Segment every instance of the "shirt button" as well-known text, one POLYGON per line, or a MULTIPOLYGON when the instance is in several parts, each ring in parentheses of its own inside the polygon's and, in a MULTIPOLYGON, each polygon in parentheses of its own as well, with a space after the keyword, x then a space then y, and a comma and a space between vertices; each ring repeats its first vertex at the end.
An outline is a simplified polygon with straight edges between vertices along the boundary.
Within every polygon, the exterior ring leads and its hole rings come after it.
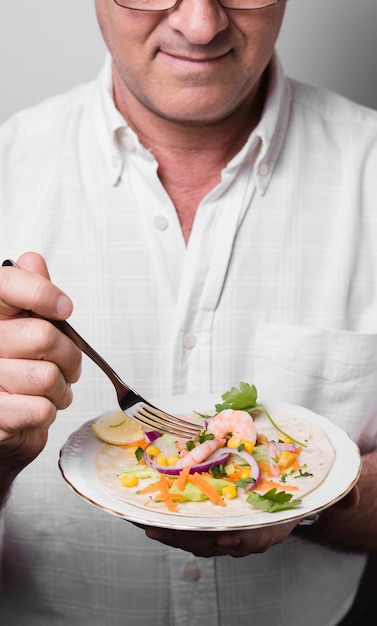
POLYGON ((155 228, 162 231, 167 229, 169 224, 168 220, 165 216, 161 215, 156 215, 153 221, 153 223, 155 228))
POLYGON ((126 134, 123 138, 123 144, 124 148, 128 151, 133 152, 136 150, 136 146, 134 141, 133 138, 127 135, 126 134))
POLYGON ((184 580, 185 579, 193 582, 200 579, 201 573, 200 567, 196 564, 194 563, 188 563, 185 567, 183 573, 184 580))
POLYGON ((264 176, 266 176, 267 175, 269 171, 269 164, 264 162, 259 165, 258 171, 259 175, 264 176))
POLYGON ((185 334, 183 338, 183 346, 188 349, 191 349, 195 347, 196 343, 196 338, 193 334, 188 332, 188 333, 185 334))

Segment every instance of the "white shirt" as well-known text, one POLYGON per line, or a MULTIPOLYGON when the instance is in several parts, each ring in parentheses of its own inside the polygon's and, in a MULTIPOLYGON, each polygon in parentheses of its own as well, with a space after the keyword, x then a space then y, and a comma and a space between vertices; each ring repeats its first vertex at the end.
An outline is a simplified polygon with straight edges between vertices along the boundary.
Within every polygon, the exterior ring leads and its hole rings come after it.
MULTIPOLYGON (((242 381, 255 382, 261 397, 304 405, 332 419, 361 441, 365 450, 376 446, 377 372, 377 114, 333 94, 285 79, 276 58, 264 116, 244 147, 224 170, 221 183, 201 201, 187 248, 173 204, 158 180, 156 161, 127 126, 112 102, 109 61, 98 80, 16 116, 0 128, 0 247, 2 258, 15 258, 26 250, 37 250, 46 257, 53 280, 71 296, 76 306, 71 323, 99 350, 128 383, 149 397, 185 393, 223 392, 242 381)), ((83 502, 62 480, 57 465, 59 450, 68 435, 86 420, 116 406, 115 393, 107 378, 86 359, 82 379, 75 387, 74 405, 60 414, 51 429, 48 445, 38 459, 19 476, 3 516, 3 598, 0 610, 1 625, 53 626, 73 623, 88 626, 215 626, 261 624, 268 626, 334 626, 349 609, 365 557, 333 552, 295 537, 263 554, 235 560, 230 557, 202 559, 146 539, 142 531, 83 502)))

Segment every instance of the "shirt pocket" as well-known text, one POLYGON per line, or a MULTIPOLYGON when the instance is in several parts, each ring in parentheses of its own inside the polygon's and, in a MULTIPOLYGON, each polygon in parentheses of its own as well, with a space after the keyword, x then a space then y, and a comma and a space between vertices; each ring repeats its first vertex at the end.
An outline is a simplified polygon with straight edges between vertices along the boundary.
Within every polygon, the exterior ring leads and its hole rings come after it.
POLYGON ((254 380, 261 400, 267 398, 304 406, 330 419, 349 433, 365 451, 376 448, 377 438, 377 334, 365 334, 339 330, 315 328, 298 325, 287 325, 265 322, 257 325, 255 343, 254 380))

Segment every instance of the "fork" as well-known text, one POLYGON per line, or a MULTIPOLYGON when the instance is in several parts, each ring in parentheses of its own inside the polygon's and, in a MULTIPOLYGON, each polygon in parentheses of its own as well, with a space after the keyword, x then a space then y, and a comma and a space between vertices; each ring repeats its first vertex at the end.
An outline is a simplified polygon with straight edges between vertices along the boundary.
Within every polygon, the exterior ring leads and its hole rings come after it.
MULTIPOLYGON (((127 385, 97 351, 81 337, 79 333, 65 320, 55 320, 46 318, 36 314, 31 311, 27 311, 29 316, 45 320, 52 324, 73 341, 73 343, 93 361, 108 377, 112 383, 115 389, 120 407, 128 417, 140 423, 149 430, 154 430, 161 433, 168 433, 180 437, 190 439, 194 438, 202 429, 200 425, 170 414, 152 404, 127 385)), ((2 266, 8 266, 17 267, 16 263, 8 259, 2 262, 2 266)))

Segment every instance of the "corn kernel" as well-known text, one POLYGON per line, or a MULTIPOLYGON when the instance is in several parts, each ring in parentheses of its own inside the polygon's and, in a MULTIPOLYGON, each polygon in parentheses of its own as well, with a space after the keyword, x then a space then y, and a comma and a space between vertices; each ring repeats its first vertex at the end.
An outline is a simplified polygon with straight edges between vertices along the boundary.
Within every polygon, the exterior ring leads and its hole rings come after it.
POLYGON ((149 445, 146 449, 146 453, 150 456, 157 456, 159 453, 160 455, 160 450, 157 446, 153 445, 149 445))
POLYGON ((138 477, 135 475, 133 475, 126 474, 121 477, 121 484, 125 487, 133 487, 137 485, 138 483, 138 477))
POLYGON ((295 455, 292 452, 284 450, 280 455, 278 463, 279 467, 283 468, 287 468, 292 465, 295 459, 295 455))
POLYGON ((290 444, 292 443, 292 439, 291 439, 287 436, 280 433, 279 436, 279 440, 286 444, 290 444))
POLYGON ((257 444, 263 444, 268 443, 268 437, 262 433, 259 433, 257 437, 257 444))
POLYGON ((229 500, 234 499, 237 497, 237 489, 234 484, 230 484, 228 485, 223 487, 222 490, 222 496, 227 499, 229 500))
POLYGON ((167 466, 168 464, 168 462, 166 456, 162 453, 161 453, 156 456, 156 460, 157 464, 164 466, 167 466))
POLYGON ((170 466, 175 466, 177 463, 179 459, 179 456, 175 455, 171 456, 170 455, 167 459, 167 464, 170 466))
POLYGON ((241 442, 241 439, 236 437, 231 437, 227 442, 227 447, 234 448, 238 448, 241 442))
POLYGON ((241 471, 240 478, 244 480, 245 479, 250 478, 250 473, 251 473, 250 469, 245 469, 241 471))
POLYGON ((252 454, 254 448, 254 444, 249 440, 239 438, 235 437, 232 437, 228 440, 227 445, 228 447, 237 449, 242 445, 244 450, 250 454, 252 454))
POLYGON ((244 449, 244 450, 250 454, 252 454, 254 448, 254 444, 249 440, 241 440, 241 446, 243 443, 244 449))

